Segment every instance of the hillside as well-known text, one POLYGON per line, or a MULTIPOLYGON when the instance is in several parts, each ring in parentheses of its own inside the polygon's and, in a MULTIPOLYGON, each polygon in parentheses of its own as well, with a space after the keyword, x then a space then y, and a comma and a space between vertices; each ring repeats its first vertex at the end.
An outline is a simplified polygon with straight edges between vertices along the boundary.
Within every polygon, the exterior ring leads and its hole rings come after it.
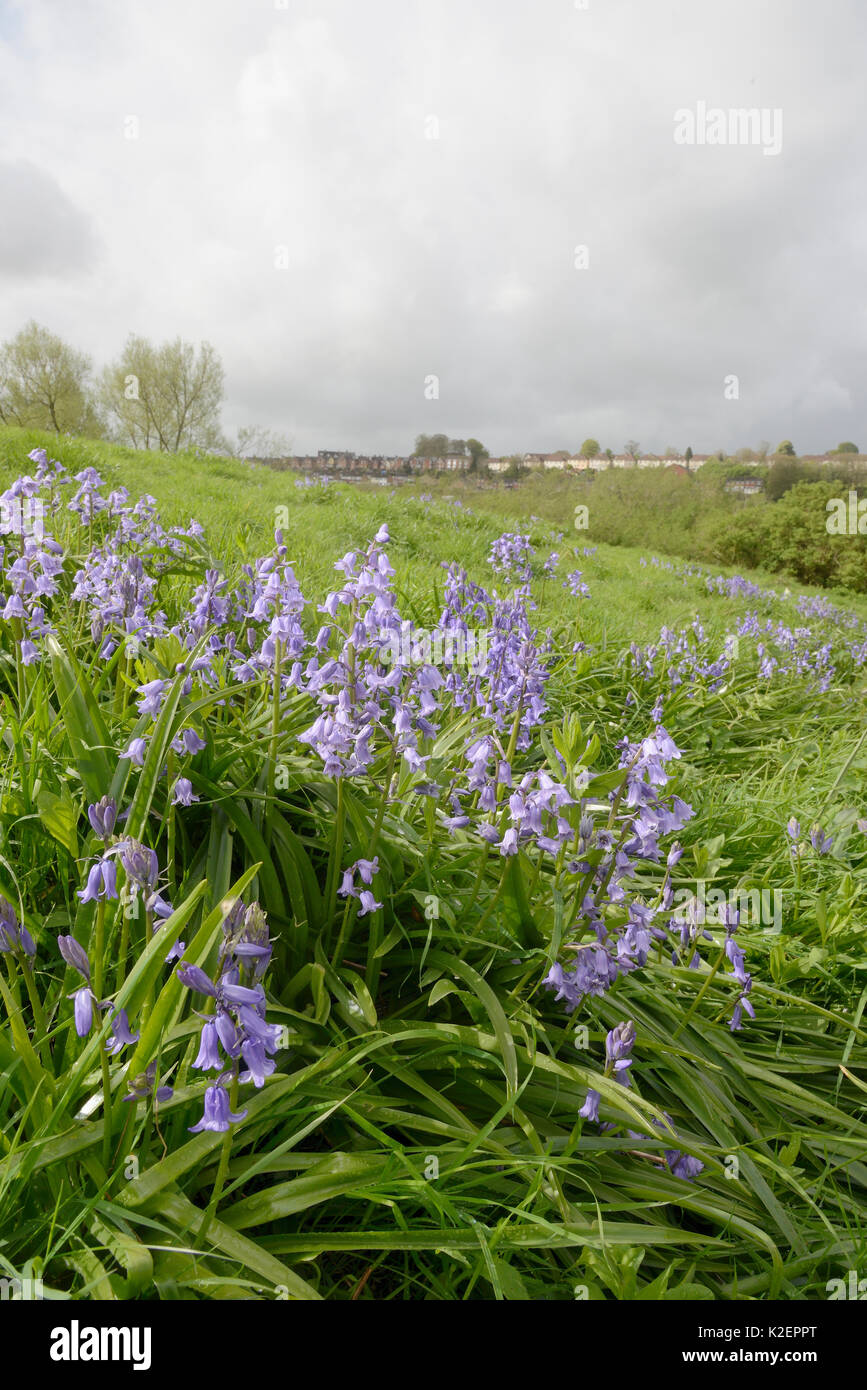
POLYGON ((33 1269, 59 1297, 369 1299, 816 1299, 865 1257, 865 907, 867 602, 598 542, 592 532, 515 516, 508 526, 479 498, 315 484, 231 460, 159 455, 0 430, 0 484, 43 504, 46 538, 4 530, 0 774, 0 1215, 9 1270, 33 1269), (480 663, 440 639, 484 639, 480 663))

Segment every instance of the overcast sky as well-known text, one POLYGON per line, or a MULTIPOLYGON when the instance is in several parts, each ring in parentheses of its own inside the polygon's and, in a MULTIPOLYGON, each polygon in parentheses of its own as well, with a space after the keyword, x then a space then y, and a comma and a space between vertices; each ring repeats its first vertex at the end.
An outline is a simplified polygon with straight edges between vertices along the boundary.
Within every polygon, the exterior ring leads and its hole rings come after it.
POLYGON ((671 446, 705 452, 791 438, 800 452, 819 452, 849 438, 867 449, 864 390, 867 379, 865 0, 570 0, 157 0, 0 0, 0 339, 33 317, 105 363, 130 333, 212 341, 227 368, 226 428, 256 422, 291 434, 298 454, 329 448, 405 454, 420 431, 480 437, 493 454, 578 447, 588 434, 620 453, 628 438, 655 452, 671 446), (781 142, 703 144, 700 108, 781 112, 781 142), (696 144, 675 141, 681 111, 695 112, 696 144))

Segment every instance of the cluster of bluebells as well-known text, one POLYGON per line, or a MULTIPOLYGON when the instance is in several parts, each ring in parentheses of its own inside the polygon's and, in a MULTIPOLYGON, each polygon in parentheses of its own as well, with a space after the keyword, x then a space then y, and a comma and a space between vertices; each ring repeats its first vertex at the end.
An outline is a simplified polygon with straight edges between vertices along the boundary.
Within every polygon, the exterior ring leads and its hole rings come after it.
POLYGON ((144 497, 130 507, 125 488, 103 496, 104 479, 90 466, 72 477, 56 460, 49 460, 45 451, 37 448, 28 456, 37 466, 35 473, 19 478, 0 498, 3 514, 15 515, 14 503, 38 504, 41 517, 57 518, 63 509, 74 514, 91 535, 97 525, 104 530, 102 542, 90 549, 69 585, 63 547, 40 523, 38 536, 22 524, 17 529, 4 525, 7 538, 0 547, 2 619, 20 624, 16 632, 20 660, 27 666, 42 660, 45 637, 54 631, 51 620, 52 601, 65 592, 89 614, 92 636, 102 659, 107 661, 119 643, 133 636, 137 641, 163 633, 165 616, 154 608, 156 579, 176 558, 187 555, 190 542, 201 533, 201 525, 192 521, 187 528, 163 529, 156 515, 154 498, 144 497), (140 553, 147 553, 150 573, 145 572, 140 553))
POLYGON ((532 576, 532 563, 535 552, 530 536, 522 533, 504 533, 492 543, 488 558, 488 562, 493 570, 508 580, 528 585, 532 576))
MULTIPOLYGON (((620 766, 625 771, 621 786, 608 794, 613 809, 604 826, 598 829, 587 805, 579 804, 578 831, 566 869, 577 878, 582 897, 564 947, 575 957, 571 969, 556 961, 543 981, 565 1005, 567 1012, 574 1012, 586 997, 605 994, 620 976, 645 966, 654 941, 665 942, 668 922, 664 905, 648 905, 638 889, 635 876, 642 862, 657 864, 663 855, 659 840, 680 830, 692 816, 692 810, 677 794, 668 799, 662 793, 670 777, 666 766, 681 754, 665 729, 658 725, 654 733, 638 743, 622 740, 620 766)), ((668 873, 677 861, 679 846, 673 846, 668 855, 668 873)))
POLYGON ((676 631, 666 626, 662 628, 656 642, 643 647, 634 642, 630 644, 627 660, 634 675, 643 681, 653 683, 665 682, 668 695, 682 688, 692 697, 698 689, 705 688, 712 693, 720 689, 727 681, 732 659, 732 644, 727 637, 721 652, 706 651, 706 637, 703 626, 697 616, 691 627, 676 631))
POLYGON ((764 589, 760 586, 740 575, 730 576, 706 576, 705 582, 708 593, 731 598, 747 598, 769 603, 777 600, 779 596, 774 590, 764 589))
MULTIPOLYGON (((550 633, 540 634, 532 625, 527 594, 520 588, 507 598, 498 598, 470 580, 462 567, 444 564, 447 571, 443 610, 438 627, 465 637, 473 626, 482 626, 487 634, 485 662, 468 671, 457 667, 447 671, 444 686, 458 710, 472 713, 477 723, 493 730, 494 737, 511 734, 517 719, 517 749, 523 751, 531 746, 534 732, 547 710, 545 691, 550 676, 548 658, 553 649, 550 633)), ((476 730, 467 741, 465 756, 470 763, 478 761, 476 730)))
POLYGON ((371 890, 373 879, 379 868, 378 857, 374 857, 372 860, 360 859, 343 872, 341 885, 337 892, 341 897, 357 899, 359 903, 358 917, 360 917, 383 908, 382 902, 377 902, 374 894, 371 890), (356 886, 356 873, 362 886, 356 886))
POLYGON ((294 486, 299 489, 316 488, 324 489, 328 487, 334 480, 332 476, 327 474, 316 475, 318 476, 304 475, 294 480, 294 486))
POLYGON ((141 900, 146 918, 157 925, 172 913, 172 905, 163 897, 159 888, 160 872, 156 852, 130 836, 117 837, 113 834, 118 818, 117 806, 113 798, 106 796, 97 803, 88 807, 88 816, 93 832, 103 843, 102 851, 89 868, 85 885, 77 894, 83 904, 118 899, 117 863, 123 870, 126 881, 127 901, 135 903, 135 913, 141 900))
POLYGON ((245 1117, 246 1110, 236 1114, 231 1111, 227 1084, 235 1080, 261 1088, 275 1069, 274 1053, 278 1050, 281 1028, 266 1022, 266 999, 262 981, 272 958, 273 946, 265 916, 257 902, 247 907, 239 900, 225 916, 220 954, 213 978, 198 966, 183 962, 177 969, 178 978, 192 992, 209 1000, 209 1011, 200 1015, 202 1022, 198 1053, 191 1066, 197 1070, 219 1073, 206 1089, 203 1119, 190 1128, 194 1131, 226 1131, 231 1124, 245 1117))
MULTIPOLYGON (((0 592, 0 617, 13 624, 21 663, 28 667, 40 659, 42 640, 54 630, 46 610, 58 592, 64 567, 62 546, 43 528, 42 517, 46 507, 45 493, 52 494, 58 476, 43 456, 35 475, 18 478, 0 497, 0 573, 3 577, 0 592), (28 524, 38 506, 39 525, 35 527, 28 524)), ((30 458, 37 461, 41 451, 34 451, 30 458)))
POLYGON ((656 568, 673 574, 680 579, 685 587, 690 579, 705 575, 703 567, 693 564, 675 563, 652 555, 649 560, 642 555, 639 559, 639 565, 644 568, 649 567, 656 568))
MULTIPOLYGON (((756 609, 747 610, 724 639, 721 650, 711 644, 698 617, 690 627, 677 630, 663 627, 656 642, 643 647, 632 642, 627 659, 633 675, 643 682, 663 687, 667 695, 681 689, 693 696, 700 687, 715 693, 729 680, 735 654, 742 651, 744 638, 753 645, 757 678, 765 684, 788 678, 801 681, 823 694, 843 672, 857 671, 867 665, 867 628, 852 614, 848 623, 838 623, 839 611, 822 600, 799 601, 799 611, 813 620, 813 626, 791 626, 779 618, 761 617, 756 609)), ((769 600, 779 598, 773 591, 759 590, 745 579, 742 586, 735 586, 735 578, 723 581, 722 592, 769 600)))
POLYGON ((568 574, 564 583, 564 588, 568 588, 573 597, 589 597, 590 591, 588 584, 584 580, 581 571, 576 570, 568 574))
POLYGON ((413 772, 423 773, 427 760, 423 743, 436 735, 437 691, 443 686, 443 674, 429 662, 415 663, 411 648, 407 655, 407 629, 398 611, 393 586, 394 571, 384 548, 390 537, 384 525, 365 551, 350 551, 335 565, 345 580, 318 608, 326 619, 313 643, 313 654, 304 667, 293 674, 298 686, 313 698, 318 711, 312 725, 298 736, 320 756, 327 776, 354 777, 365 775, 379 753, 386 750, 403 759, 413 772))
POLYGON ((831 640, 820 641, 810 627, 791 628, 781 621, 767 619, 763 624, 755 611, 749 611, 737 625, 737 635, 755 638, 759 680, 769 681, 775 677, 790 676, 809 681, 821 692, 828 691, 837 672, 833 663, 833 644, 831 640))

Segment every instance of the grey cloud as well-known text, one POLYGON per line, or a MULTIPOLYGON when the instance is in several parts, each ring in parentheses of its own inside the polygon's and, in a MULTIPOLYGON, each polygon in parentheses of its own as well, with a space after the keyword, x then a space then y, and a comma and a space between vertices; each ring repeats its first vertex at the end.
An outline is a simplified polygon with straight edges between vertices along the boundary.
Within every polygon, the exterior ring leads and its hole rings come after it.
MULTIPOLYGON (((360 450, 403 451, 421 429, 481 437, 494 452, 578 446, 589 433, 617 450, 631 436, 650 449, 690 445, 698 451, 790 437, 805 452, 867 437, 863 387, 867 325, 858 303, 867 254, 867 202, 859 176, 867 154, 861 63, 867 20, 862 0, 839 0, 829 9, 808 0, 669 0, 592 0, 583 12, 569 0, 419 0, 296 0, 285 10, 224 0, 132 7, 119 25, 111 0, 90 0, 85 22, 23 20, 26 42, 0 75, 16 117, 16 147, 61 179, 83 208, 98 208, 102 255, 96 264, 87 221, 69 209, 31 219, 4 259, 24 280, 53 262, 38 238, 51 223, 56 264, 62 268, 65 325, 88 325, 87 347, 99 361, 113 355, 131 327, 157 337, 208 337, 226 361, 228 428, 253 421, 292 433, 299 452, 340 445, 360 450), (687 147, 674 142, 675 111, 708 107, 783 110, 782 150, 771 158, 755 147, 687 147), (126 143, 118 132, 129 110, 141 116, 141 140, 126 143), (425 400, 424 379, 440 376, 440 400, 425 400), (738 375, 740 399, 725 400, 724 381, 738 375), (573 265, 577 244, 589 246, 589 269, 573 265), (94 271, 79 289, 72 272, 88 263, 94 271), (439 139, 425 139, 428 116, 439 120, 439 139), (286 246, 286 269, 274 266, 277 246, 286 246)), ((52 281, 31 309, 51 325, 52 281)))
POLYGON ((0 226, 0 275, 26 279, 46 277, 56 278, 89 269, 96 259, 96 242, 90 217, 77 207, 54 178, 29 161, 23 159, 15 161, 0 161, 0 207, 4 208, 0 226))

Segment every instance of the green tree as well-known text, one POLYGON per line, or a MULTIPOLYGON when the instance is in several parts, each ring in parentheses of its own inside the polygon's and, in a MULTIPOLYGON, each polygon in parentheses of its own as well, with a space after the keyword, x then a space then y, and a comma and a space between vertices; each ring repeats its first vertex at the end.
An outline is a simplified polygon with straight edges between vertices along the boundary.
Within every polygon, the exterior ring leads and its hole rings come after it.
POLYGON ((799 483, 817 480, 820 472, 815 465, 802 462, 799 458, 777 454, 770 467, 766 484, 766 492, 771 501, 777 501, 799 483))
POLYGON ((30 321, 17 335, 0 348, 0 421, 6 424, 57 432, 98 436, 103 432, 91 389, 91 359, 34 321, 30 321))
POLYGON ((624 446, 626 454, 635 462, 640 452, 640 444, 636 441, 632 440, 628 440, 624 446))
POLYGON ((783 440, 778 446, 775 452, 778 456, 789 457, 796 457, 796 452, 792 443, 790 440, 783 440))
POLYGON ((600 446, 598 441, 592 438, 588 438, 582 443, 579 456, 587 458, 596 458, 600 453, 600 446))
POLYGON ((157 347, 141 336, 130 335, 118 361, 104 369, 101 385, 101 400, 110 420, 113 434, 119 441, 133 446, 175 453, 186 449, 213 450, 228 447, 221 432, 220 411, 224 393, 224 372, 219 356, 209 343, 203 341, 198 348, 178 338, 157 347))
POLYGON ((858 446, 850 441, 846 441, 839 444, 834 452, 838 454, 859 454, 860 452, 858 446))
POLYGON ((471 458, 470 467, 470 471, 476 471, 483 462, 490 456, 487 448, 478 440, 474 438, 471 438, 466 441, 466 446, 471 458))
POLYGON ((450 440, 445 434, 440 433, 429 436, 422 433, 416 437, 414 454, 419 457, 441 458, 446 456, 450 451, 450 440))

